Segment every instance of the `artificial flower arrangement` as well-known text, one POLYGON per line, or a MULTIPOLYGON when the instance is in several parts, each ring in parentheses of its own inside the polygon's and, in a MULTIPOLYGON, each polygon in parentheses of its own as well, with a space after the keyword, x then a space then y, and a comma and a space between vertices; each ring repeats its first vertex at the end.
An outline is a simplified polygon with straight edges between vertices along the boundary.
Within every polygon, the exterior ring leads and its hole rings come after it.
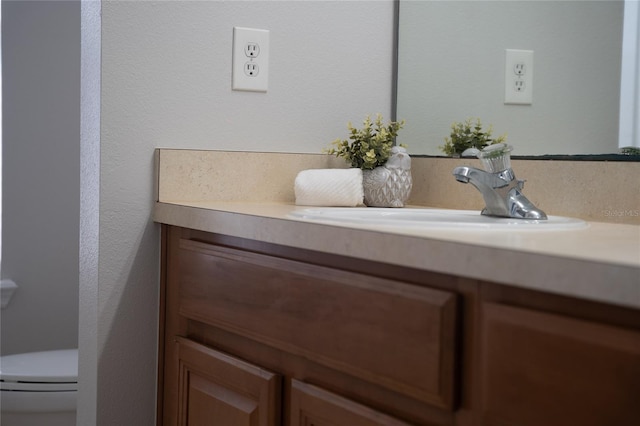
POLYGON ((345 140, 338 138, 332 142, 333 147, 324 151, 327 153, 344 159, 353 167, 365 170, 370 170, 385 164, 389 158, 398 132, 405 124, 404 120, 397 122, 391 121, 385 125, 381 114, 377 114, 374 122, 369 115, 364 119, 362 129, 354 128, 351 122, 347 123, 350 134, 349 138, 345 140))

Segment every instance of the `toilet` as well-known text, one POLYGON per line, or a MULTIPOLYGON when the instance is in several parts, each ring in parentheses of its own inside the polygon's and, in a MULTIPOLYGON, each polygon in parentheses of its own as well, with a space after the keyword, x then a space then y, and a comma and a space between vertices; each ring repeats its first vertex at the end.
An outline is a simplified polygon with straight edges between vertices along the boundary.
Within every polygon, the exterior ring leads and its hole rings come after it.
POLYGON ((5 426, 76 426, 78 353, 77 349, 25 353, 0 356, 0 425, 5 426))

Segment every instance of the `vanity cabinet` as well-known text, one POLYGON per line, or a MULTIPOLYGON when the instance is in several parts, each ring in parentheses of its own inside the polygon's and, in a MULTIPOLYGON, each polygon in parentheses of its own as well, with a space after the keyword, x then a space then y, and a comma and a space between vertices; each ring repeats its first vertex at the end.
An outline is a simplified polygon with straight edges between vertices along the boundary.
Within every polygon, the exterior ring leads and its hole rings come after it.
POLYGON ((640 425, 640 311, 633 310, 409 268, 286 247, 163 224, 159 368, 158 425, 362 426, 379 425, 490 425, 495 426, 640 425))
POLYGON ((161 346, 162 378, 161 417, 166 425, 200 424, 196 419, 223 415, 239 421, 212 422, 223 426, 284 424, 291 425, 358 425, 409 424, 402 421, 425 422, 430 416, 441 422, 456 409, 459 330, 459 294, 441 287, 451 286, 451 277, 432 276, 434 287, 367 271, 367 266, 377 267, 318 253, 308 253, 179 228, 164 226, 163 237, 162 341, 161 346))

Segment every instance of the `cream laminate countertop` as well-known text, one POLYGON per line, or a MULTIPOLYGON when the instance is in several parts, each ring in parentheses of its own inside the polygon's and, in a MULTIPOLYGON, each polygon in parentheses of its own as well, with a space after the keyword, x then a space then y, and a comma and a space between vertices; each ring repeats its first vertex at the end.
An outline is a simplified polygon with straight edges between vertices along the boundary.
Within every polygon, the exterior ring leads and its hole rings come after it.
POLYGON ((155 204, 154 218, 156 222, 304 249, 319 251, 493 282, 608 303, 640 309, 640 226, 592 222, 585 229, 542 231, 485 231, 428 229, 418 230, 373 228, 356 225, 342 225, 310 222, 289 218, 288 214, 297 209, 305 208, 286 203, 206 201, 166 201, 155 204))

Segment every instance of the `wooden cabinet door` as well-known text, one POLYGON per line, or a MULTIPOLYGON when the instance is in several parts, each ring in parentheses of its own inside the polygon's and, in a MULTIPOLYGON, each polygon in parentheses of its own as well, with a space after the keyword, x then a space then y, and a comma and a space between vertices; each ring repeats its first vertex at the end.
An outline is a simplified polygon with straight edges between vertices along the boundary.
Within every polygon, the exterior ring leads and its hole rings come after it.
POLYGON ((312 385, 304 383, 294 379, 291 383, 290 426, 409 426, 408 424, 376 411, 372 409, 312 385))
POLYGON ((591 426, 640 426, 640 332, 559 315, 485 302, 482 309, 482 364, 483 424, 499 426, 566 426, 570 425, 591 426))
POLYGON ((280 377, 268 371, 181 337, 177 337, 179 369, 178 412, 178 425, 185 426, 275 426, 281 422, 280 377))

